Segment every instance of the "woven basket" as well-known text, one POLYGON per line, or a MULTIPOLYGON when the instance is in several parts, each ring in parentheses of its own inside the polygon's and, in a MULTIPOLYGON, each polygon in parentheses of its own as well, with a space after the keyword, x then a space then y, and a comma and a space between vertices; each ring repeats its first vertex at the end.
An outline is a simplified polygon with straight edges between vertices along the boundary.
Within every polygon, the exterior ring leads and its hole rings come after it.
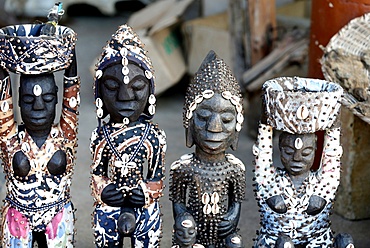
POLYGON ((320 61, 322 70, 326 80, 338 83, 342 86, 345 92, 342 101, 343 105, 351 109, 353 113, 357 115, 370 124, 370 89, 369 85, 370 79, 369 71, 370 65, 370 13, 352 20, 335 35, 333 36, 324 50, 324 54, 320 61))
POLYGON ((41 36, 40 31, 44 24, 25 24, 21 25, 8 26, 0 29, 0 53, 1 65, 13 72, 27 74, 38 74, 57 71, 67 68, 71 61, 72 51, 75 46, 76 38, 76 34, 72 29, 62 26, 56 26, 56 34, 53 36, 41 36))
POLYGON ((331 127, 337 116, 341 106, 340 102, 343 89, 337 84, 323 80, 293 77, 280 77, 265 82, 263 86, 267 115, 267 123, 275 128, 275 129, 291 133, 311 133, 331 127))

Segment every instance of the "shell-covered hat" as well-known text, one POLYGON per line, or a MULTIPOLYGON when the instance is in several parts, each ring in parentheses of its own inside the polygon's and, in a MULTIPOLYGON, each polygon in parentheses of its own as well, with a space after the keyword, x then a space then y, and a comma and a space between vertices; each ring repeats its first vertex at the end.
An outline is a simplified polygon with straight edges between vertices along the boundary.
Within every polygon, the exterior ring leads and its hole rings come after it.
MULTIPOLYGON (((154 107, 155 101, 154 92, 155 88, 154 79, 154 71, 151 60, 147 55, 147 51, 144 49, 144 45, 132 28, 126 24, 118 27, 117 31, 112 36, 111 40, 107 42, 106 46, 105 46, 96 66, 95 79, 95 96, 98 120, 104 118, 107 114, 102 109, 102 102, 99 95, 99 88, 100 78, 102 77, 104 69, 113 64, 122 63, 122 73, 124 77, 124 83, 128 84, 130 80, 128 76, 129 71, 128 64, 129 62, 134 63, 143 69, 146 77, 150 82, 150 87, 149 108, 154 107)), ((151 110, 149 109, 147 117, 151 119, 154 114, 155 110, 151 110)))
POLYGON ((8 26, 0 29, 0 58, 2 62, 2 66, 15 73, 30 74, 38 74, 57 71, 67 68, 71 61, 73 54, 72 52, 76 42, 76 33, 70 28, 63 26, 57 25, 55 35, 53 36, 39 35, 44 24, 24 24, 22 25, 18 25, 8 26))
POLYGON ((324 130, 333 124, 339 112, 341 106, 340 102, 343 91, 342 87, 335 83, 329 82, 324 80, 294 77, 280 77, 265 82, 263 86, 265 104, 266 102, 267 120, 268 124, 279 130, 291 133, 313 133, 319 130, 324 130))
POLYGON ((216 93, 221 94, 223 98, 230 100, 232 104, 236 107, 237 113, 237 118, 236 131, 241 131, 243 120, 244 120, 243 113, 243 105, 241 92, 239 84, 228 65, 220 58, 217 55, 214 51, 210 51, 204 60, 188 86, 185 98, 185 103, 183 117, 183 124, 185 128, 189 128, 189 122, 193 116, 193 112, 204 99, 209 99, 216 93))

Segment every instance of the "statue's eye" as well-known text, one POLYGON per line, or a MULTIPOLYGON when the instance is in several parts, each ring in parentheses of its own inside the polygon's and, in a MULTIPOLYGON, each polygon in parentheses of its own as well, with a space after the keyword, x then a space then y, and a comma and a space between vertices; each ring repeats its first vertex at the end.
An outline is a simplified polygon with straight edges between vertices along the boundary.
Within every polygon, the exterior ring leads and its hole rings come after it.
POLYGON ((284 147, 283 149, 284 153, 288 154, 289 155, 295 154, 294 153, 294 149, 290 147, 284 147))
POLYGON ((229 123, 233 121, 234 119, 234 115, 231 113, 223 113, 221 116, 221 118, 224 124, 225 123, 229 123))
POLYGON ((23 95, 22 97, 22 101, 25 103, 33 103, 34 99, 35 99, 34 96, 30 95, 23 95))
POLYGON ((54 94, 46 94, 42 96, 43 100, 46 102, 52 102, 55 98, 54 94))
POLYGON ((114 91, 119 89, 119 83, 116 81, 110 79, 105 81, 104 82, 104 86, 109 90, 110 90, 114 91))
POLYGON ((147 84, 147 83, 141 80, 137 80, 139 81, 134 82, 131 87, 132 87, 133 90, 138 91, 139 91, 145 88, 147 84))
POLYGON ((307 156, 311 155, 314 150, 313 148, 309 147, 304 149, 303 148, 302 154, 303 156, 307 156))
POLYGON ((212 112, 206 109, 198 109, 200 110, 196 111, 196 115, 197 115, 199 119, 203 120, 207 120, 212 114, 212 112))

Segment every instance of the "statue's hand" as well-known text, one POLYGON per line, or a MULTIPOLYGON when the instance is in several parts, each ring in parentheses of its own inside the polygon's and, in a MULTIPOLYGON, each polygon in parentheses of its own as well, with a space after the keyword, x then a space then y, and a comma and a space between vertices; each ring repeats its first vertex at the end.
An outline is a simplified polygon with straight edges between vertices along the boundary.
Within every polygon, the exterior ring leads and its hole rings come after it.
POLYGON ((218 225, 218 234, 220 238, 224 238, 234 232, 236 228, 238 221, 239 216, 237 216, 233 213, 229 212, 228 213, 222 216, 221 219, 220 223, 218 225))
POLYGON ((108 205, 114 207, 119 207, 124 205, 125 200, 123 196, 122 192, 117 190, 115 184, 111 183, 112 184, 108 184, 103 190, 101 194, 101 200, 108 205))
POLYGON ((127 198, 127 202, 130 207, 134 207, 136 208, 143 207, 145 204, 145 196, 143 191, 141 187, 139 186, 140 187, 131 190, 129 195, 127 198))

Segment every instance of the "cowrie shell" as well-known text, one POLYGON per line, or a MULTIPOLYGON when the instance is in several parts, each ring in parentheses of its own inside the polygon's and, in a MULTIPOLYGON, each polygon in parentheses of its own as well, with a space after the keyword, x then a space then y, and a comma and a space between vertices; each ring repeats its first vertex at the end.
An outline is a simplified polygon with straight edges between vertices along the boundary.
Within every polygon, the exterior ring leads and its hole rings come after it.
POLYGON ((222 91, 222 96, 227 100, 229 100, 232 96, 232 94, 228 91, 224 91, 223 93, 222 91))
POLYGON ((5 101, 1 104, 1 108, 2 112, 7 112, 9 109, 9 105, 7 101, 5 101))
POLYGON ((187 119, 191 119, 193 116, 193 112, 189 110, 186 112, 186 117, 187 119))
POLYGON ((122 74, 126 76, 126 74, 127 76, 129 72, 129 68, 127 66, 123 66, 122 69, 122 74))
POLYGON ((241 239, 238 237, 233 237, 232 239, 231 237, 231 242, 235 244, 240 244, 241 243, 241 239))
POLYGON ((202 198, 202 203, 204 204, 208 204, 210 201, 210 197, 208 193, 203 193, 202 198))
POLYGON ((18 135, 19 139, 23 140, 25 136, 25 132, 23 131, 21 131, 21 133, 20 131, 18 135))
POLYGON ((42 89, 40 85, 36 84, 33 88, 33 92, 35 96, 40 96, 42 93, 42 89))
POLYGON ((30 147, 28 143, 22 143, 21 147, 22 151, 26 152, 27 154, 30 150, 30 147))
POLYGON ((77 99, 75 97, 71 97, 69 100, 69 105, 71 108, 75 108, 77 105, 77 99))
POLYGON ((212 209, 210 205, 208 204, 204 206, 203 209, 203 213, 207 215, 211 213, 212 211, 212 209))
POLYGON ((212 206, 212 213, 214 214, 218 214, 220 211, 220 207, 216 204, 212 206))
POLYGON ((220 198, 219 199, 219 194, 216 192, 214 192, 211 196, 211 201, 213 204, 217 204, 218 203, 220 198))
POLYGON ((122 60, 122 64, 123 66, 127 66, 128 65, 128 61, 127 57, 123 57, 122 60))
POLYGON ((198 104, 201 103, 203 100, 203 96, 202 95, 197 95, 199 96, 196 96, 194 101, 196 101, 194 102, 198 104))
POLYGON ((96 104, 95 102, 97 108, 102 108, 103 104, 103 102, 101 98, 97 98, 96 100, 96 104))
POLYGON ((102 77, 103 73, 101 70, 97 70, 95 74, 96 78, 99 79, 102 77))
POLYGON ((129 83, 130 79, 127 75, 125 76, 124 77, 124 84, 128 85, 127 84, 129 83))
POLYGON ((240 101, 240 98, 234 95, 233 94, 230 98, 231 103, 234 105, 238 105, 240 101))
POLYGON ((146 70, 145 73, 145 75, 147 79, 151 79, 153 76, 151 72, 152 71, 146 70))
POLYGON ((240 123, 236 123, 236 127, 235 128, 237 132, 240 132, 242 128, 241 124, 240 123))
POLYGON ((242 123, 244 120, 244 116, 240 113, 238 113, 237 116, 237 121, 238 123, 242 123))
POLYGON ((150 115, 154 115, 155 113, 155 105, 149 105, 148 110, 150 115))
POLYGON ((192 102, 189 107, 189 108, 190 111, 194 111, 196 109, 197 105, 195 102, 192 102))
POLYGON ((308 108, 304 105, 301 105, 297 110, 296 115, 297 113, 297 118, 303 120, 307 118, 309 114, 308 108))
POLYGON ((80 92, 78 92, 77 95, 77 103, 80 104, 81 100, 80 96, 80 92))
POLYGON ((103 116, 103 109, 102 108, 98 108, 97 110, 97 114, 98 118, 102 118, 103 116))
POLYGON ((211 90, 205 90, 202 94, 204 98, 208 99, 212 97, 214 94, 215 93, 211 90))
POLYGON ((180 157, 180 159, 181 161, 185 160, 189 160, 193 158, 193 154, 191 153, 187 154, 185 154, 180 157))
POLYGON ((181 225, 186 228, 189 228, 193 226, 193 224, 191 220, 185 220, 181 222, 181 225))
POLYGON ((294 144, 296 149, 301 149, 303 146, 303 142, 301 138, 297 138, 297 140, 296 138, 294 144))
POLYGON ((58 134, 59 133, 57 129, 52 129, 50 133, 52 138, 56 138, 58 134))
POLYGON ((123 124, 128 125, 129 124, 129 120, 126 116, 123 120, 123 124))
POLYGON ((152 94, 150 95, 148 100, 149 104, 153 104, 152 105, 156 103, 156 98, 154 94, 152 94))
POLYGON ((120 53, 122 57, 127 56, 128 52, 129 51, 125 48, 122 48, 120 51, 120 53))

